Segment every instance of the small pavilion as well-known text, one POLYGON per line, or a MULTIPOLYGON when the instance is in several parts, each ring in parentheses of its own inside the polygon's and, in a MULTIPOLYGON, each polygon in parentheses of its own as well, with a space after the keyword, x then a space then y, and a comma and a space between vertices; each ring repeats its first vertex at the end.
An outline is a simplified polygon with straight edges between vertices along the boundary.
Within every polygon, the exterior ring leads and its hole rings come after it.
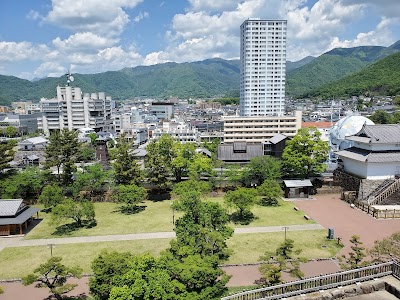
POLYGON ((312 187, 313 187, 313 185, 309 179, 304 179, 302 180, 284 180, 284 194, 285 198, 308 198, 312 187))
POLYGON ((36 213, 38 217, 38 213, 39 209, 34 207, 29 206, 24 204, 22 199, 0 199, 0 236, 7 236, 15 234, 19 234, 22 235, 24 230, 26 231, 30 222, 36 213))

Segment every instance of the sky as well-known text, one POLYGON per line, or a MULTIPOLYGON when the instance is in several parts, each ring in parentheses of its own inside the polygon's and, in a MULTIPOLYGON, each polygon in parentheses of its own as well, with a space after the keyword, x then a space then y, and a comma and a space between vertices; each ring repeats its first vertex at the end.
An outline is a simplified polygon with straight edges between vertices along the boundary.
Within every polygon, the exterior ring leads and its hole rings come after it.
POLYGON ((400 0, 193 0, 0 0, 0 74, 15 76, 26 79, 61 76, 69 70, 73 73, 96 73, 143 65, 151 65, 170 61, 179 62, 199 61, 210 58, 239 59, 239 28, 242 22, 249 18, 276 19, 286 19, 288 23, 287 44, 287 60, 296 61, 309 55, 318 56, 336 47, 351 47, 369 45, 388 46, 400 39, 400 0))

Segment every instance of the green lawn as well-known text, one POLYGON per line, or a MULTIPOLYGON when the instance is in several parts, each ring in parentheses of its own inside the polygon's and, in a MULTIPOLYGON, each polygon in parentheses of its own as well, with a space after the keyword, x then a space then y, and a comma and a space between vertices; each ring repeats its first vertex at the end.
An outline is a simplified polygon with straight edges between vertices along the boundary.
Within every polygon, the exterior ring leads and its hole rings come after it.
MULTIPOLYGON (((169 248, 169 239, 154 239, 150 240, 123 241, 71 244, 58 244, 53 250, 53 255, 62 257, 65 264, 70 265, 78 265, 87 273, 91 272, 90 265, 93 259, 104 249, 111 251, 129 251, 136 254, 148 252, 157 255, 163 250, 169 248)), ((231 264, 252 263, 258 262, 259 257, 267 251, 274 251, 283 241, 283 233, 253 233, 251 234, 239 234, 235 235, 228 240, 228 247, 234 251, 227 263, 231 264)), ((46 246, 35 246, 30 247, 6 248, 0 252, 0 279, 20 278, 31 271, 50 257, 50 249, 46 246)), ((339 250, 335 241, 327 241, 325 230, 318 230, 314 231, 304 231, 288 232, 288 238, 295 240, 295 248, 303 248, 301 256, 310 259, 334 257, 339 250), (322 249, 322 245, 328 246, 322 249)))
MULTIPOLYGON (((276 249, 284 240, 284 232, 275 232, 273 233, 260 233, 238 234, 229 239, 227 243, 229 248, 234 251, 227 263, 231 264, 254 263, 259 261, 259 257, 267 252, 274 253, 276 249)), ((294 240, 294 249, 303 249, 299 256, 309 259, 324 258, 334 257, 340 249, 335 240, 328 240, 326 230, 314 230, 310 231, 299 231, 287 232, 287 238, 294 240), (324 248, 321 246, 327 246, 324 248)))
MULTIPOLYGON (((152 232, 164 232, 173 231, 171 204, 173 200, 158 201, 160 202, 145 201, 142 205, 146 206, 145 210, 136 214, 130 215, 126 215, 118 212, 119 205, 115 203, 95 203, 97 226, 90 228, 82 228, 68 234, 58 235, 54 234, 57 226, 49 224, 49 215, 41 211, 40 216, 44 220, 26 235, 25 239, 53 238, 57 237, 74 236, 108 235, 117 234, 141 233, 152 232)), ((304 219, 304 212, 293 210, 294 205, 290 202, 280 201, 281 206, 275 207, 266 207, 257 205, 251 210, 257 218, 248 225, 233 224, 229 224, 233 227, 246 227, 269 226, 307 224, 316 223, 313 221, 304 219)), ((223 204, 223 197, 211 197, 206 200, 217 202, 223 204)), ((181 214, 175 211, 175 220, 181 214)))

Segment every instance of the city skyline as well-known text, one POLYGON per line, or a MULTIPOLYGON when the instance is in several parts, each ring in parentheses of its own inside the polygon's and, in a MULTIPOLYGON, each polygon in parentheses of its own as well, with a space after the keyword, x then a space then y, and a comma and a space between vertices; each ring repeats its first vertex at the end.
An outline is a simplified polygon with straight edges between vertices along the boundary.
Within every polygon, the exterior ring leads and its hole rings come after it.
POLYGON ((74 73, 96 73, 141 65, 150 65, 169 61, 180 62, 198 61, 209 58, 239 59, 240 33, 239 27, 247 18, 278 19, 288 19, 288 32, 287 59, 293 61, 301 59, 309 55, 316 56, 337 47, 350 47, 366 45, 388 46, 400 39, 400 4, 398 0, 384 0, 379 2, 371 0, 245 0, 236 1, 190 0, 185 1, 139 0, 98 1, 94 0, 68 2, 64 0, 28 1, 17 1, 5 0, 0 2, 0 74, 29 79, 63 75, 69 69, 74 73))

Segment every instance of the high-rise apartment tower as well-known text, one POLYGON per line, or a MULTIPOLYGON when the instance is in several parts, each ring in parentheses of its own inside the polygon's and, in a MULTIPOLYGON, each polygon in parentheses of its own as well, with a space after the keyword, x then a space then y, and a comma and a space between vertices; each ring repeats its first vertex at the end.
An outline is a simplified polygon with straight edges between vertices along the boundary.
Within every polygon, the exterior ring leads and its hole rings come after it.
POLYGON ((287 21, 281 20, 247 19, 240 27, 241 34, 240 53, 241 64, 240 97, 240 114, 243 116, 254 116, 283 115, 285 110, 285 90, 286 68, 286 43, 287 21))

